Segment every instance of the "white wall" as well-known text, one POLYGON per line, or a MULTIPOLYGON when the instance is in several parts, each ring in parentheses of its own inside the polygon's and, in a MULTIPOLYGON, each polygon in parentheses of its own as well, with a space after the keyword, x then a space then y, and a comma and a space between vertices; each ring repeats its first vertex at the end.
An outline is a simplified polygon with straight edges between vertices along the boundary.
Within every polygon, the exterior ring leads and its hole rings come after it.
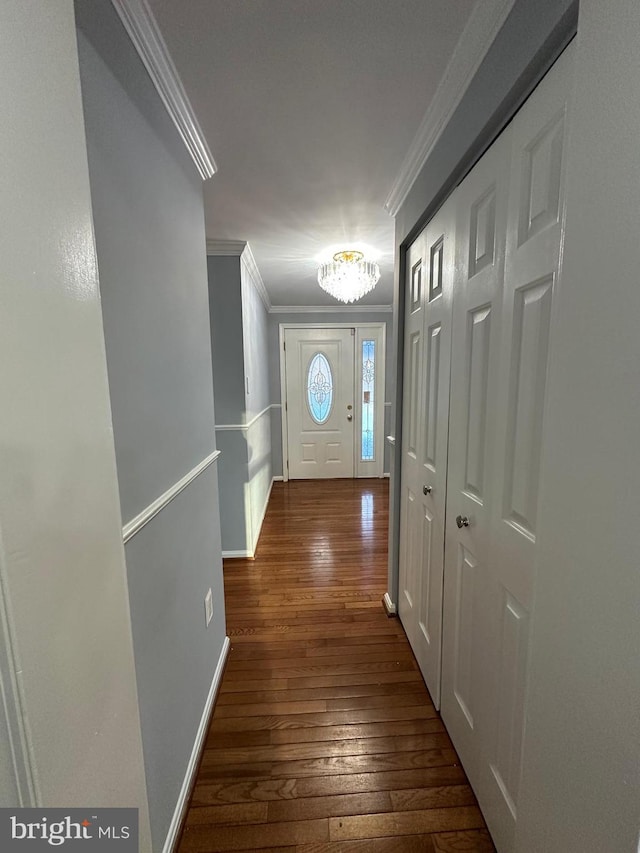
POLYGON ((138 806, 141 814, 141 851, 151 850, 113 440, 92 221, 73 5, 71 0, 6 0, 0 7, 1 196, 0 397, 4 403, 0 427, 0 477, 1 577, 9 611, 12 644, 30 752, 36 802, 44 806, 138 806))
POLYGON ((639 510, 640 456, 638 445, 640 418, 640 247, 638 219, 640 208, 640 6, 636 0, 581 0, 578 33, 574 101, 568 149, 567 215, 563 268, 557 291, 544 455, 542 464, 538 570, 517 846, 518 853, 589 853, 637 851, 640 825, 640 566, 637 537, 639 510))

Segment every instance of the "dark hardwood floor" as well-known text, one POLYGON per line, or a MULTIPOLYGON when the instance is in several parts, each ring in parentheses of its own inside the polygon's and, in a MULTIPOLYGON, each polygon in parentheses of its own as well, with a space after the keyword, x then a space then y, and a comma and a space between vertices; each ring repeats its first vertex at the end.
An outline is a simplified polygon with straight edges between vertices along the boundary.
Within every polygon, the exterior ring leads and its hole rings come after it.
POLYGON ((232 646, 180 844, 180 853, 233 850, 290 853, 450 853, 454 851, 494 851, 473 794, 441 720, 433 706, 399 621, 385 615, 380 601, 386 589, 388 488, 387 480, 336 480, 275 483, 255 561, 227 560, 224 568, 228 631, 232 646))

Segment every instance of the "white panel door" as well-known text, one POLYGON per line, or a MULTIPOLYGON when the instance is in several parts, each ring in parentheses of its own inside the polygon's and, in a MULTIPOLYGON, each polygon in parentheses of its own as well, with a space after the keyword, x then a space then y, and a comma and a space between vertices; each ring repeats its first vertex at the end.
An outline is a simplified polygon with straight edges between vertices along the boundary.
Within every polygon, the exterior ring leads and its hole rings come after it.
POLYGON ((567 49, 514 120, 502 314, 502 332, 497 388, 494 467, 497 498, 493 506, 491 604, 486 616, 495 627, 489 635, 490 668, 494 678, 487 716, 491 726, 487 733, 487 785, 482 807, 499 849, 508 850, 512 846, 520 779, 529 629, 534 601, 540 451, 542 446, 553 293, 558 281, 564 215, 564 159, 573 47, 567 49))
POLYGON ((443 572, 444 568, 444 530, 446 499, 451 333, 451 306, 454 263, 454 197, 445 204, 409 250, 407 256, 405 356, 405 385, 403 419, 403 453, 401 477, 401 532, 399 614, 435 706, 439 708, 440 700, 443 572))
POLYGON ((457 266, 454 311, 450 453, 447 518, 444 627, 443 717, 471 781, 499 852, 512 851, 520 780, 529 628, 533 603, 539 460, 542 441, 552 296, 558 273, 561 238, 563 156, 571 53, 567 51, 536 90, 510 126, 459 187, 457 266))
POLYGON ((491 504, 495 490, 492 453, 499 344, 511 133, 507 128, 458 188, 456 218, 456 272, 454 286, 447 518, 443 645, 442 715, 470 778, 478 778, 481 765, 481 718, 489 686, 486 679, 486 626, 483 619, 490 570, 491 504))
POLYGON ((355 330, 347 328, 331 329, 285 329, 285 360, 289 479, 317 478, 349 478, 354 476, 354 431, 355 425, 354 352, 355 330))

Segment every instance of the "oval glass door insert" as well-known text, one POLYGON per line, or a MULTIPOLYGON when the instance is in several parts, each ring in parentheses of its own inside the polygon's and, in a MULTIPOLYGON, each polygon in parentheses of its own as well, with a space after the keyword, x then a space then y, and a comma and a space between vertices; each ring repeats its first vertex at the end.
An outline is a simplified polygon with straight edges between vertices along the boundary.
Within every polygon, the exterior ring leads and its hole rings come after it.
POLYGON ((318 352, 311 359, 308 370, 307 379, 307 402, 312 419, 319 425, 325 423, 330 416, 333 400, 333 378, 329 363, 324 353, 318 352))

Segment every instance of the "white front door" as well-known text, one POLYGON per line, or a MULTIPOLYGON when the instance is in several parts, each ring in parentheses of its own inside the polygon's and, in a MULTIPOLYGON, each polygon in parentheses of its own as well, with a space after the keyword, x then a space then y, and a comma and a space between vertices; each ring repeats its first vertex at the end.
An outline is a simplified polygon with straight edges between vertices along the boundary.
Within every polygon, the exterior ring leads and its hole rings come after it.
POLYGON ((410 248, 407 256, 405 358, 404 363, 405 387, 403 413, 403 452, 401 476, 401 530, 399 614, 435 706, 439 708, 440 698, 442 609, 449 404, 452 287, 454 270, 454 199, 450 198, 410 248))
POLYGON ((288 443, 288 476, 292 479, 319 478, 350 478, 354 476, 354 434, 356 422, 354 361, 355 329, 347 328, 318 329, 286 328, 285 335, 286 412, 288 443))

